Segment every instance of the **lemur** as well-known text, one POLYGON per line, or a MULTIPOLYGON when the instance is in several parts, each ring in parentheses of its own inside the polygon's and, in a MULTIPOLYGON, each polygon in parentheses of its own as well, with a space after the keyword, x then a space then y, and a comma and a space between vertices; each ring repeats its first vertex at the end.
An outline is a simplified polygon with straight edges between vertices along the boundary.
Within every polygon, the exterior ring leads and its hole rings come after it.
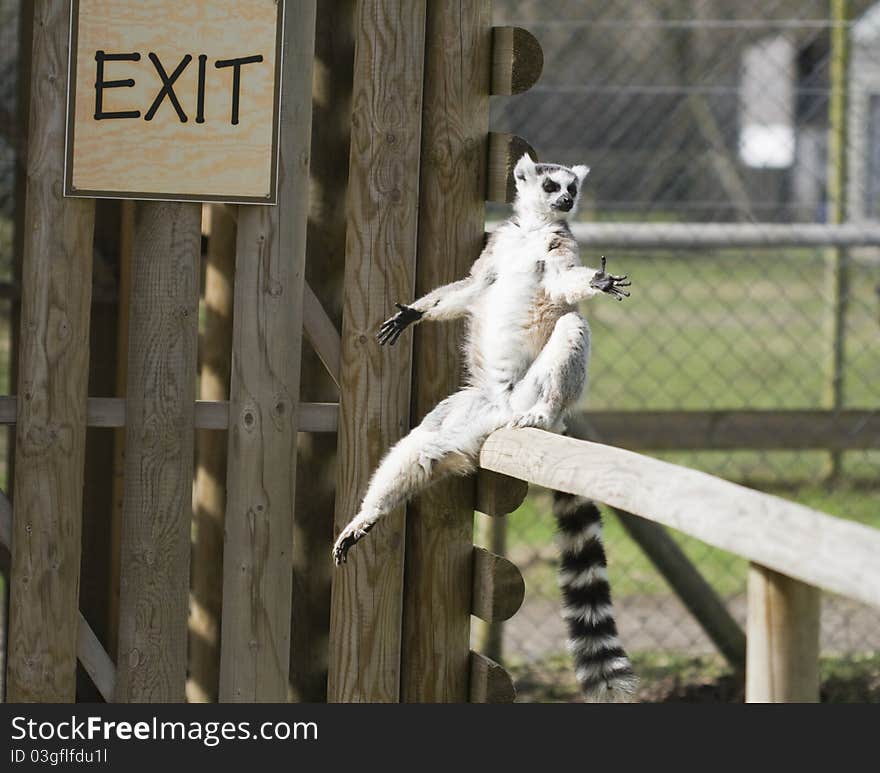
MULTIPOLYGON (((379 327, 379 345, 394 345, 408 326, 421 322, 468 318, 464 349, 467 377, 464 388, 439 403, 423 421, 389 451, 373 475, 357 516, 342 530, 332 552, 337 565, 345 562, 350 549, 398 506, 445 475, 475 472, 480 447, 491 433, 502 427, 560 430, 565 412, 579 399, 587 383, 591 336, 587 321, 578 313, 577 303, 601 293, 622 300, 629 295, 627 277, 607 274, 604 255, 599 270, 583 267, 567 219, 574 214, 589 167, 537 164, 526 154, 516 163, 514 214, 494 231, 467 278, 436 289, 408 305, 396 304, 398 312, 379 327)), ((590 503, 556 508, 561 547, 560 583, 578 679, 588 698, 616 697, 631 688, 634 678, 630 663, 621 648, 612 616, 598 512, 590 503)))

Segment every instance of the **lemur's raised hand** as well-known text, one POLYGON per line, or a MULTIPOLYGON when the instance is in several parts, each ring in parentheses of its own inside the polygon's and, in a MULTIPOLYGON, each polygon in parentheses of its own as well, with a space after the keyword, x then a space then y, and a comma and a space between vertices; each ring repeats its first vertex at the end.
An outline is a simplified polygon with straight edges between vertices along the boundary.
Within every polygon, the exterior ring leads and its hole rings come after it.
MULTIPOLYGON (((379 327, 378 343, 394 345, 410 324, 467 317, 466 354, 467 386, 438 404, 421 423, 391 449, 373 475, 358 513, 339 536, 332 554, 337 565, 345 562, 350 549, 386 515, 406 500, 447 474, 466 474, 475 470, 480 447, 491 432, 505 426, 560 430, 564 413, 579 399, 586 384, 590 344, 590 328, 577 309, 579 302, 602 293, 620 300, 630 295, 628 277, 607 274, 604 255, 599 270, 583 267, 567 219, 574 214, 588 167, 535 164, 526 154, 514 168, 517 192, 513 215, 494 232, 467 278, 440 288, 407 305, 397 304, 398 312, 379 327)), ((584 626, 592 626, 611 614, 599 593, 583 608, 584 626)), ((580 680, 585 685, 595 677, 610 683, 617 673, 611 657, 609 666, 580 680)), ((591 566, 589 576, 573 578, 585 591, 604 570, 591 566)), ((586 533, 578 544, 585 546, 598 533, 594 524, 585 524, 586 533)), ((598 649, 594 667, 601 667, 598 649)))

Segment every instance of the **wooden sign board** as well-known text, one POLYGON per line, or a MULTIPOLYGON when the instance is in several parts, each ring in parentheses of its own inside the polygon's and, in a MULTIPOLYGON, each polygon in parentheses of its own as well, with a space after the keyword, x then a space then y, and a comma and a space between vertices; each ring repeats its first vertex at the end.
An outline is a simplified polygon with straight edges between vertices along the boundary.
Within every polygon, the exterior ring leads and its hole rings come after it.
POLYGON ((284 0, 73 0, 65 184, 65 195, 98 198, 122 198, 276 204, 284 0))

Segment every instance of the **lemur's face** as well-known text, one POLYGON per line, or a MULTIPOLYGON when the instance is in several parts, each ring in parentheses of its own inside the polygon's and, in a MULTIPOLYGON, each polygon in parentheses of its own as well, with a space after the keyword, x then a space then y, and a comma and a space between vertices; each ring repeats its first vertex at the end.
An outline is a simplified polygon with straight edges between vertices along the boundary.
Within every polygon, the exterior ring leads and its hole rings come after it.
POLYGON ((524 155, 517 164, 514 171, 517 191, 516 205, 518 210, 531 212, 552 219, 565 218, 571 216, 576 210, 583 182, 589 172, 589 168, 585 166, 566 167, 554 164, 535 164, 528 155, 524 155))

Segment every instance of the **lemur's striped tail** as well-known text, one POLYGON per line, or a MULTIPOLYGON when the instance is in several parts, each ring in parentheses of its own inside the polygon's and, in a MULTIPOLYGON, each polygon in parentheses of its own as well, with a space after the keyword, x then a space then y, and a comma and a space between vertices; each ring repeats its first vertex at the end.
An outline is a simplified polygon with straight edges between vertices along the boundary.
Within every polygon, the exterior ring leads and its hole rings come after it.
POLYGON ((606 565, 606 557, 601 537, 602 521, 600 511, 591 500, 557 491, 554 495, 553 509, 559 530, 560 558, 559 582, 563 603, 563 614, 569 630, 569 647, 572 653, 577 678, 587 701, 626 701, 637 687, 637 680, 628 657, 621 645, 613 615, 606 565))

